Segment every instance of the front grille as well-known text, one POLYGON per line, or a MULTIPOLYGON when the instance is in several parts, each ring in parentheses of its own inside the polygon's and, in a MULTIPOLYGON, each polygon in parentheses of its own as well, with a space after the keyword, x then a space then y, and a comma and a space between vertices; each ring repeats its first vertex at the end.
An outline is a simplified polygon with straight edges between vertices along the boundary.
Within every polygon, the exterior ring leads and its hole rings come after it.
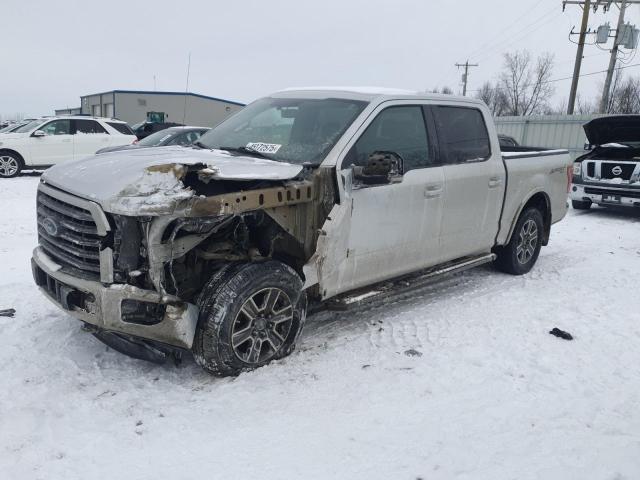
POLYGON ((592 178, 595 177, 595 162, 587 162, 587 176, 592 178))
POLYGON ((99 236, 96 224, 90 212, 82 208, 72 205, 39 191, 37 197, 37 216, 39 244, 49 256, 62 265, 64 269, 87 278, 100 279, 100 248, 103 237, 99 236))
POLYGON ((601 162, 601 178, 606 179, 620 178, 624 180, 630 180, 636 165, 627 163, 617 163, 601 162), (616 172, 613 172, 615 168, 616 172))

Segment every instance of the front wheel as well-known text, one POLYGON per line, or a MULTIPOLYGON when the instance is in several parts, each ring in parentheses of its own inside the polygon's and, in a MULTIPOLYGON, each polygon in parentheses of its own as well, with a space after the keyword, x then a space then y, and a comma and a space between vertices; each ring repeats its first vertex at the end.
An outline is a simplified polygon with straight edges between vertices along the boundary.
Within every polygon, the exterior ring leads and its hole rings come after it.
POLYGON ((12 153, 4 152, 0 152, 0 178, 12 178, 18 176, 23 168, 23 164, 21 159, 16 154, 12 153))
POLYGON ((542 244, 542 237, 544 225, 542 215, 538 209, 534 208, 528 208, 521 215, 516 224, 511 240, 507 245, 500 247, 496 250, 497 256, 495 263, 496 267, 503 272, 515 275, 521 275, 529 272, 536 262, 539 255, 542 244))
POLYGON ((302 282, 298 274, 288 266, 276 260, 259 263, 229 265, 218 272, 204 288, 199 298, 200 316, 193 349, 196 362, 207 371, 218 376, 230 376, 265 365, 273 360, 289 355, 295 349, 295 343, 303 327, 306 317, 306 296, 302 289, 302 282))

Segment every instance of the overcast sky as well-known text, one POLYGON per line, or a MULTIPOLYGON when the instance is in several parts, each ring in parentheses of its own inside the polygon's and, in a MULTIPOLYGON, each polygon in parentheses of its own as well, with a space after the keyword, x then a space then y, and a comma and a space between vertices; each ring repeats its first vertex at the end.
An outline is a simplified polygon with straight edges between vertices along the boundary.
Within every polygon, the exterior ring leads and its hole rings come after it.
MULTIPOLYGON (((430 0, 324 0, 317 2, 294 0, 179 1, 147 0, 101 2, 73 0, 58 1, 22 0, 3 4, 0 34, 0 115, 10 117, 17 113, 29 116, 52 113, 55 108, 79 106, 81 95, 117 89, 153 90, 156 75, 156 90, 181 91, 185 89, 188 52, 192 52, 189 91, 244 102, 286 87, 310 85, 369 85, 423 90, 446 85, 460 91, 460 73, 453 64, 468 60, 481 65, 470 72, 470 91, 498 75, 504 52, 528 48, 534 55, 546 51, 555 53, 554 79, 566 77, 572 74, 576 46, 567 39, 572 26, 580 24, 581 9, 570 5, 563 14, 561 0, 459 0, 455 2, 430 0)), ((587 45, 582 73, 605 70, 608 62, 607 52, 587 45)), ((581 78, 579 90, 583 96, 595 98, 605 74, 581 78)), ((596 27, 607 19, 615 26, 618 10, 614 8, 606 15, 592 15, 589 26, 596 27)), ((556 82, 555 104, 568 96, 569 80, 556 82)), ((639 24, 640 7, 629 7, 626 19, 639 24)), ((640 68, 629 68, 628 74, 640 73, 640 68)))

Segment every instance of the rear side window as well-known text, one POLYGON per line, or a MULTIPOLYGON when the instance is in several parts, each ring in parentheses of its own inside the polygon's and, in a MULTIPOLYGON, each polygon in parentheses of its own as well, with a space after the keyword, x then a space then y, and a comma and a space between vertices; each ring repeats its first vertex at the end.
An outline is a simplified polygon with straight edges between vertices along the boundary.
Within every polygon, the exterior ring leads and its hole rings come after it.
POLYGON ((487 160, 491 153, 489 135, 481 111, 476 108, 439 106, 434 109, 435 119, 438 129, 441 151, 447 163, 462 163, 487 160))
POLYGON ((107 134, 106 130, 97 122, 93 120, 87 120, 79 119, 75 120, 76 128, 76 133, 81 134, 107 134))
POLYGON ((134 135, 133 131, 131 129, 128 125, 123 123, 107 122, 108 125, 113 128, 120 133, 124 135, 134 135))

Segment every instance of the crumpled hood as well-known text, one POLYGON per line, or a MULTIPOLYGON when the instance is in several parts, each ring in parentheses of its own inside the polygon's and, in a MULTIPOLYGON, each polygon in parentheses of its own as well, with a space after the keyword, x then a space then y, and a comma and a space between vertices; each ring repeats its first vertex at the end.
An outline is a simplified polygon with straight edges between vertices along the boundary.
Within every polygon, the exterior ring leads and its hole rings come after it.
POLYGON ((612 143, 640 142, 640 115, 613 115, 594 119, 583 125, 583 127, 589 143, 596 146, 612 143))
POLYGON ((296 177, 302 170, 302 166, 246 156, 235 156, 224 151, 176 147, 143 148, 106 153, 57 165, 45 171, 41 178, 44 182, 72 194, 97 202, 108 212, 134 215, 171 213, 179 203, 193 196, 194 192, 185 188, 180 179, 182 171, 190 166, 201 166, 201 171, 208 181, 223 180, 237 181, 258 180, 287 180, 296 177))

